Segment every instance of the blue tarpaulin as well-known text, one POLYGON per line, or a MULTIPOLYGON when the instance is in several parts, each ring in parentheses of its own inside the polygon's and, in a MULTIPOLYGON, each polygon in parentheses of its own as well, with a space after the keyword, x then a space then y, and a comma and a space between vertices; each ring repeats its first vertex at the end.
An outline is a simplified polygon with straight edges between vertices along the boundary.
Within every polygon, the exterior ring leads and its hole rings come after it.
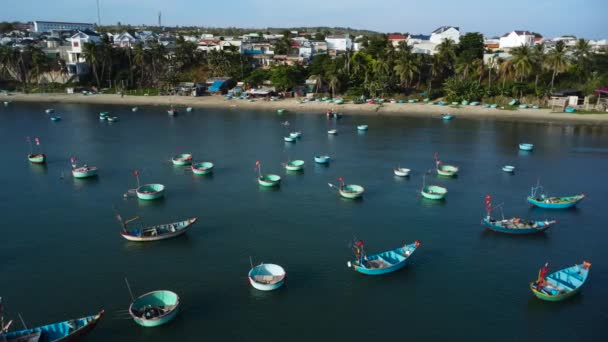
POLYGON ((222 86, 225 82, 225 80, 216 80, 218 81, 214 81, 212 85, 208 89, 209 92, 216 92, 220 91, 220 90, 222 86))

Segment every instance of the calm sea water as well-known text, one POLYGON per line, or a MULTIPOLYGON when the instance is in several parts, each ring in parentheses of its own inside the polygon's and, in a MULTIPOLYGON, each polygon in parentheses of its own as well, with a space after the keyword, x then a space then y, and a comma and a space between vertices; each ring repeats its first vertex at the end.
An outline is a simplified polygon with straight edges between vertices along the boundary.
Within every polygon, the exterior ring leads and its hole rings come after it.
POLYGON ((21 313, 29 327, 94 313, 104 307, 106 315, 87 341, 367 341, 394 339, 515 341, 600 340, 607 338, 608 258, 605 203, 608 199, 608 129, 602 127, 478 121, 351 116, 338 122, 339 136, 328 137, 326 130, 332 125, 321 115, 228 110, 197 110, 168 118, 164 107, 145 107, 134 113, 126 106, 52 105, 63 120, 55 124, 43 110, 50 105, 13 103, 0 109, 1 193, 0 292, 10 319, 21 313), (538 301, 527 288, 545 260, 556 270, 584 260, 592 261, 591 274, 580 295, 560 304, 538 301), (127 276, 136 295, 152 290, 169 289, 179 293, 183 309, 171 324, 153 329, 141 328, 125 316, 130 300, 123 278, 127 276), (365 239, 369 253, 391 249, 415 240, 423 242, 406 269, 381 277, 361 276, 345 266, 352 257, 348 244, 355 238, 365 239), (505 215, 535 218, 558 218, 558 225, 539 236, 508 236, 484 230, 479 224, 484 212, 483 197, 490 192, 496 204, 504 203, 505 215), (201 220, 184 237, 155 243, 136 244, 123 239, 114 212, 126 217, 139 215, 146 224, 164 223, 196 216, 201 220), (289 272, 285 287, 270 293, 255 291, 247 282, 250 255, 254 261, 279 263, 289 272), (555 211, 530 208, 524 199, 538 179, 552 195, 586 193, 589 197, 573 210, 555 211), (446 186, 450 191, 444 203, 425 200, 418 195, 424 172, 433 167, 434 151, 445 162, 460 166, 462 172, 456 180, 427 176, 427 182, 446 186), (121 197, 135 183, 132 170, 139 169, 142 182, 158 182, 167 185, 166 199, 150 203, 121 197), (195 176, 167 162, 172 154, 191 152, 198 161, 212 161, 217 165, 212 177, 195 176), (343 200, 326 184, 339 178, 367 188, 363 201, 343 200), (69 173, 69 158, 74 154, 82 162, 101 167, 98 180, 74 180, 69 173), (254 162, 259 159, 265 172, 281 174, 283 181, 279 191, 262 190, 255 181, 254 162), (46 166, 29 165, 25 136, 39 137, 49 162, 46 166), (306 160, 305 172, 287 175, 281 166, 288 158, 306 160), (301 141, 286 146, 284 120, 303 133, 301 141), (327 153, 334 158, 328 168, 313 164, 314 154, 327 153), (408 179, 395 179, 391 170, 398 165, 414 170, 408 179), (108 109, 121 120, 115 123, 99 122, 97 113, 108 109), (518 152, 517 143, 526 141, 536 145, 532 153, 518 152), (504 174, 499 168, 506 163, 517 167, 515 175, 504 174), (360 135, 354 127, 365 122, 371 129, 360 135))

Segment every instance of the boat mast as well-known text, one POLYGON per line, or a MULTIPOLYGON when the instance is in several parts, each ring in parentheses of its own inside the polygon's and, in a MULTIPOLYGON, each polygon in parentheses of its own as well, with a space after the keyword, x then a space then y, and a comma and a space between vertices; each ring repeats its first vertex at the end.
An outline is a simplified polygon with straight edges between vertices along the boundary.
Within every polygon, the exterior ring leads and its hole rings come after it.
POLYGON ((127 286, 129 293, 131 297, 132 302, 134 302, 134 297, 129 283, 127 278, 125 276, 125 282, 127 286))

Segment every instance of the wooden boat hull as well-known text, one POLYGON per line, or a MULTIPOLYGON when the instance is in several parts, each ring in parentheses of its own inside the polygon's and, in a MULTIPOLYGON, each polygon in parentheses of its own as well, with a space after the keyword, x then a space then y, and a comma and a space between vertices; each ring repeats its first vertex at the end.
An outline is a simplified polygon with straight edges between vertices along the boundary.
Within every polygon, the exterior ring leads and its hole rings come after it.
POLYGON ((142 200, 152 200, 160 198, 164 196, 165 189, 164 185, 160 184, 147 184, 143 185, 136 189, 136 193, 138 198, 142 200))
POLYGON ((210 162, 204 162, 202 163, 197 163, 192 165, 191 168, 193 174, 198 175, 205 175, 213 172, 213 170, 214 164, 210 162))
POLYGON ((45 154, 29 154, 28 157, 29 162, 33 164, 41 164, 45 163, 46 159, 46 158, 45 154))
POLYGON ((129 307, 129 312, 134 321, 138 324, 144 327, 156 327, 167 323, 174 319, 178 312, 179 306, 179 299, 178 295, 171 291, 165 291, 155 291, 144 294, 135 300, 129 307), (135 314, 135 310, 138 310, 147 305, 157 306, 162 305, 172 306, 172 309, 166 313, 160 316, 148 319, 140 317, 135 314))
POLYGON ((80 178, 78 179, 94 177, 98 175, 98 170, 95 166, 94 168, 89 168, 85 170, 81 168, 73 169, 72 172, 74 178, 80 178))
POLYGON ((546 278, 546 284, 539 289, 537 286, 536 282, 531 282, 529 286, 534 295, 538 298, 542 300, 554 302, 565 300, 579 293, 588 276, 591 263, 583 262, 583 264, 574 265, 574 266, 559 270, 550 274, 546 278))
POLYGON ((361 186, 352 184, 350 185, 346 185, 339 188, 339 193, 343 198, 352 199, 356 199, 361 198, 364 192, 364 188, 361 186))
POLYGON ((319 164, 328 164, 330 160, 330 157, 328 156, 315 156, 314 159, 315 162, 319 164))
POLYGON ((348 262, 347 265, 352 266, 356 272, 367 275, 381 275, 394 272, 403 268, 407 265, 409 259, 418 247, 417 243, 413 243, 396 249, 372 255, 367 257, 368 266, 369 265, 375 262, 372 260, 382 260, 383 265, 387 265, 386 267, 376 268, 369 268, 362 265, 357 261, 348 262))
POLYGON ((564 197, 550 197, 552 198, 556 198, 560 200, 566 199, 566 202, 560 202, 554 203, 550 202, 550 198, 545 199, 537 198, 530 196, 527 197, 528 202, 533 205, 538 207, 550 209, 564 209, 576 206, 577 204, 585 198, 584 194, 579 195, 564 197))
POLYGON ((425 187, 421 191, 421 195, 425 198, 433 200, 439 200, 443 199, 446 195, 447 193, 447 189, 443 187, 433 185, 425 187))
POLYGON ((172 158, 172 161, 173 165, 178 166, 182 166, 191 165, 192 163, 193 156, 190 154, 181 154, 172 158))
POLYGON ((286 273, 282 267, 278 265, 274 264, 261 264, 251 269, 248 274, 248 279, 251 286, 258 290, 265 291, 271 291, 280 288, 285 283, 286 273), (256 280, 258 276, 266 276, 275 277, 281 280, 266 283, 256 280))
POLYGON ((459 169, 458 167, 450 165, 441 165, 435 170, 437 170, 437 174, 441 176, 452 177, 457 176, 459 169))
POLYGON ((487 217, 482 220, 482 225, 491 230, 502 233, 511 234, 521 235, 526 234, 532 234, 541 233, 548 229, 556 223, 556 220, 548 221, 534 221, 538 228, 508 228, 494 222, 489 221, 487 217))
POLYGON ((18 342, 30 341, 41 342, 39 341, 58 342, 78 341, 85 335, 95 328, 98 322, 104 316, 104 310, 102 310, 97 314, 76 319, 24 330, 10 332, 0 336, 0 338, 5 338, 7 342, 20 341, 18 342))
POLYGON ((281 177, 277 175, 265 175, 261 177, 258 177, 258 182, 261 186, 268 187, 280 186, 281 177))
POLYGON ((168 226, 172 225, 176 226, 175 231, 158 235, 149 235, 137 234, 141 232, 148 230, 150 228, 144 228, 136 232, 135 229, 129 230, 128 232, 122 231, 121 234, 122 237, 130 241, 139 242, 148 242, 164 240, 174 238, 182 235, 188 231, 191 227, 197 220, 196 216, 195 218, 190 218, 190 219, 169 224, 161 226, 168 226))

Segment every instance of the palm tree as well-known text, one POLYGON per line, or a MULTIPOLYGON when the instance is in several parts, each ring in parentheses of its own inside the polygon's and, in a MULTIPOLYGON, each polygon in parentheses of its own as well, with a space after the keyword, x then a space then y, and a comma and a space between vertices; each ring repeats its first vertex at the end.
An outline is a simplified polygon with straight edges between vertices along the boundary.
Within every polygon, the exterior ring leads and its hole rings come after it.
POLYGON ((100 51, 95 43, 89 42, 85 42, 82 48, 85 60, 88 62, 91 67, 93 74, 97 84, 98 88, 101 88, 101 84, 98 73, 98 67, 101 57, 100 51))
POLYGON ((313 93, 316 94, 321 86, 322 86, 323 80, 323 75, 319 74, 315 74, 317 75, 312 75, 308 78, 314 80, 315 80, 315 87, 313 93))
POLYGON ((545 60, 545 47, 544 43, 534 45, 532 51, 533 71, 535 74, 535 92, 538 93, 538 82, 540 74, 542 73, 545 60))
POLYGON ((529 47, 525 45, 523 45, 512 49, 511 53, 512 55, 512 62, 515 73, 515 77, 518 77, 521 83, 532 71, 533 67, 533 56, 529 47))
POLYGON ((456 58, 456 46, 454 42, 450 39, 445 38, 436 48, 443 71, 447 73, 451 73, 454 69, 454 65, 456 58))
POLYGON ((499 61, 499 73, 500 77, 502 80, 502 89, 504 92, 506 81, 507 79, 511 78, 514 73, 514 70, 512 58, 507 60, 505 60, 499 61))
POLYGON ((549 52, 546 57, 546 64, 548 69, 552 70, 551 86, 550 91, 553 91, 555 77, 560 73, 566 71, 569 65, 569 61, 566 55, 566 50, 565 45, 563 41, 558 41, 554 49, 549 52))
POLYGON ((409 88, 414 76, 419 70, 419 66, 415 57, 411 54, 402 54, 396 61, 394 68, 393 68, 399 78, 401 83, 405 88, 409 88))
POLYGON ((590 62, 592 53, 591 46, 589 41, 581 38, 576 41, 576 43, 572 49, 572 55, 576 64, 575 65, 580 77, 582 79, 588 74, 590 67, 590 62))
POLYGON ((335 98, 335 93, 336 89, 340 87, 341 83, 340 79, 337 73, 330 73, 328 76, 328 83, 332 93, 332 98, 335 98))

